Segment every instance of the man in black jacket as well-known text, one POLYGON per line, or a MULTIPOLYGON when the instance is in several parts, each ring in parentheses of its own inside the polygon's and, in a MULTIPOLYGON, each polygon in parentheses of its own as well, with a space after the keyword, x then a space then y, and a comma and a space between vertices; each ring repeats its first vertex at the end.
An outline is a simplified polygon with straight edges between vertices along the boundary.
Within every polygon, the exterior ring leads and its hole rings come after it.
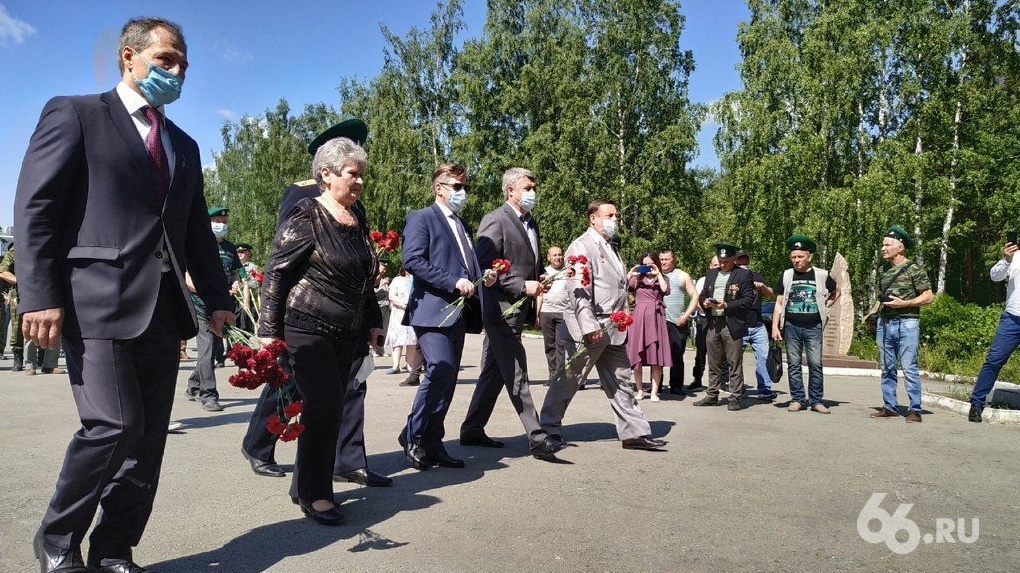
POLYGON ((727 243, 715 243, 713 247, 721 267, 708 272, 700 296, 700 302, 708 317, 706 334, 707 356, 709 368, 709 386, 705 397, 693 404, 697 406, 720 406, 719 393, 723 382, 724 362, 729 363, 729 392, 728 411, 741 410, 740 400, 743 394, 743 337, 747 335, 748 315, 755 299, 755 292, 753 278, 750 272, 735 265, 735 257, 739 248, 727 243))

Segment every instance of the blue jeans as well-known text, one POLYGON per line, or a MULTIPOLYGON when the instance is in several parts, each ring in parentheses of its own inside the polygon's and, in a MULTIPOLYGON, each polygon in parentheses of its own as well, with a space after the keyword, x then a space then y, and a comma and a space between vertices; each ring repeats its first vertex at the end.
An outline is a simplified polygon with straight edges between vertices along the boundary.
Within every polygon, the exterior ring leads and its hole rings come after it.
POLYGON ((979 408, 984 407, 986 398, 993 388, 998 374, 1011 355, 1020 345, 1020 318, 1003 311, 985 361, 979 372, 971 397, 971 404, 979 408))
POLYGON ((786 343, 787 362, 789 387, 792 400, 811 407, 823 402, 823 370, 822 361, 823 329, 820 323, 812 327, 801 327, 787 322, 783 329, 783 337, 786 343), (802 363, 802 354, 806 354, 809 372, 808 393, 806 398, 803 384, 802 363))
POLYGON ((904 385, 909 402, 908 411, 921 413, 921 385, 918 366, 919 319, 915 317, 885 318, 879 317, 876 338, 879 350, 879 359, 882 372, 882 390, 885 409, 898 413, 897 386, 897 361, 904 372, 904 385))
POLYGON ((759 397, 766 397, 772 395, 772 388, 773 382, 768 372, 767 363, 769 340, 767 329, 764 325, 760 325, 748 329, 748 334, 744 337, 743 341, 745 345, 750 345, 754 351, 756 362, 756 366, 755 371, 757 383, 757 393, 759 397))

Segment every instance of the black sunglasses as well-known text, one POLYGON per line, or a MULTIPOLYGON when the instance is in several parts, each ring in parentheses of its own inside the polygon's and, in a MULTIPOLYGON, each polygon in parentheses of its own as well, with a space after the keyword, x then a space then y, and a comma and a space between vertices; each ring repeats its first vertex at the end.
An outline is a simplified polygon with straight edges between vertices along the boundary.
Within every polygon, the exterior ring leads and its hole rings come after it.
POLYGON ((454 183, 442 182, 439 184, 447 186, 456 191, 462 190, 466 192, 470 192, 470 185, 466 184, 458 183, 454 183))

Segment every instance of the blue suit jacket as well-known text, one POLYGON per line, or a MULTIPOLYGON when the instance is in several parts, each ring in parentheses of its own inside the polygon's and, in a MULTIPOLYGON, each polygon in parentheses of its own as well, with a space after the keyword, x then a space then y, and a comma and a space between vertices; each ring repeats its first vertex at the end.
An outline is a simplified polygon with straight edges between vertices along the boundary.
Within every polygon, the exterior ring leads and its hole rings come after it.
POLYGON ((198 145, 171 121, 165 121, 177 162, 166 201, 161 204, 155 190, 155 180, 144 144, 116 90, 104 94, 54 98, 46 104, 23 161, 15 202, 16 246, 21 312, 52 308, 65 309, 64 332, 72 336, 101 339, 132 339, 143 333, 152 318, 160 287, 164 245, 180 286, 182 299, 177 317, 184 339, 193 336, 198 328, 183 272, 189 271, 198 292, 211 311, 234 308, 210 225, 204 193, 198 145))
MULTIPOLYGON (((414 277, 403 324, 412 326, 425 327, 450 327, 460 320, 465 320, 467 332, 481 333, 482 325, 478 294, 468 299, 462 309, 445 308, 460 297, 455 285, 459 279, 471 277, 464 262, 455 236, 438 205, 433 204, 428 207, 410 213, 405 220, 402 250, 402 264, 414 277), (452 310, 455 314, 444 323, 444 319, 452 310)), ((465 224, 468 241, 472 233, 471 229, 465 224)))

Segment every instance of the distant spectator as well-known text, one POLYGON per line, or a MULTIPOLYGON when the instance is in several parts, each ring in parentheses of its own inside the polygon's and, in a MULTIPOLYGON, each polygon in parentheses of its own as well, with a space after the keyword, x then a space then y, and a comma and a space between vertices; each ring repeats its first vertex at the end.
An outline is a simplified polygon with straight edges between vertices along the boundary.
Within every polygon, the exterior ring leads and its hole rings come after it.
MULTIPOLYGON (((390 311, 389 291, 391 278, 387 276, 387 265, 384 261, 380 261, 378 265, 378 272, 374 288, 376 299, 382 315, 384 334, 388 328, 391 310, 390 311)), ((387 345, 381 344, 376 346, 374 351, 377 356, 385 356, 387 345)), ((377 341, 372 341, 373 344, 377 341)))
MULTIPOLYGON (((706 337, 708 321, 708 316, 699 304, 695 316, 695 360, 693 368, 693 382, 685 388, 686 392, 695 393, 706 389, 703 383, 707 354, 706 337)), ((707 276, 701 276, 694 284, 699 294, 703 288, 707 276)), ((717 257, 713 256, 709 263, 708 270, 711 271, 719 268, 719 262, 717 257)))
POLYGON ((829 414, 830 410, 823 404, 823 331, 828 319, 828 309, 840 295, 840 290, 828 271, 812 266, 812 257, 817 244, 805 235, 793 235, 786 242, 793 268, 785 270, 782 278, 776 287, 777 299, 772 325, 772 336, 774 340, 785 340, 791 401, 787 410, 794 413, 807 408, 822 414, 829 414), (805 397, 802 369, 802 354, 806 354, 809 373, 808 392, 805 397))
MULTIPOLYGON (((563 272, 554 280, 548 291, 544 293, 538 298, 537 307, 538 325, 542 333, 549 375, 548 380, 543 384, 547 387, 555 376, 562 373, 565 356, 565 342, 567 335, 563 320, 563 314, 567 309, 568 305, 567 286, 567 278, 563 272)), ((554 245, 547 250, 547 258, 549 265, 545 267, 545 276, 553 276, 564 268, 564 255, 561 247, 554 245)))
POLYGON ((406 362, 408 373, 413 369, 412 363, 417 357, 417 340, 412 327, 402 325, 410 291, 412 278, 405 268, 401 267, 397 276, 392 279, 389 286, 388 293, 390 306, 389 321, 385 345, 391 349, 392 359, 392 367, 386 374, 397 374, 401 372, 401 357, 406 362))
POLYGON ((670 350, 663 298, 670 293, 670 286, 666 277, 660 272, 655 253, 645 253, 640 264, 632 267, 628 273, 628 290, 634 294, 635 304, 633 315, 634 323, 629 330, 626 343, 628 359, 634 371, 634 381, 637 401, 644 399, 643 378, 643 366, 649 366, 651 379, 651 402, 658 402, 664 367, 672 367, 673 363, 670 350))
POLYGON ((673 365, 670 369, 669 390, 671 394, 683 395, 684 362, 683 358, 690 332, 691 320, 698 308, 698 292, 694 282, 689 274, 676 268, 676 257, 670 249, 659 253, 660 270, 669 282, 670 292, 664 298, 665 312, 670 352, 673 365))
POLYGON ((1000 282, 1008 279, 1006 307, 1003 312, 988 352, 985 362, 981 368, 971 395, 971 405, 968 417, 968 421, 980 423, 986 399, 993 388, 998 375, 1005 363, 1020 344, 1020 293, 1017 289, 1017 279, 1020 274, 1020 265, 1014 265, 1014 256, 1019 248, 1014 242, 1007 242, 1004 248, 1004 257, 993 266, 990 272, 990 277, 993 282, 1000 282))
POLYGON ((236 315, 236 325, 240 328, 251 332, 255 331, 255 323, 258 319, 258 310, 257 305, 260 286, 255 276, 256 273, 261 273, 261 269, 251 260, 252 245, 245 243, 236 243, 238 257, 241 263, 240 279, 239 283, 240 301, 236 315))
POLYGON ((922 419, 920 378, 917 357, 919 342, 919 317, 920 307, 931 303, 934 299, 929 279, 923 267, 906 257, 905 251, 914 245, 912 238, 900 226, 892 226, 884 237, 881 252, 887 263, 877 281, 877 299, 881 305, 876 336, 882 372, 882 388, 884 407, 870 416, 874 418, 894 418, 899 416, 897 394, 897 361, 904 372, 904 385, 909 401, 906 423, 920 423, 922 419))

